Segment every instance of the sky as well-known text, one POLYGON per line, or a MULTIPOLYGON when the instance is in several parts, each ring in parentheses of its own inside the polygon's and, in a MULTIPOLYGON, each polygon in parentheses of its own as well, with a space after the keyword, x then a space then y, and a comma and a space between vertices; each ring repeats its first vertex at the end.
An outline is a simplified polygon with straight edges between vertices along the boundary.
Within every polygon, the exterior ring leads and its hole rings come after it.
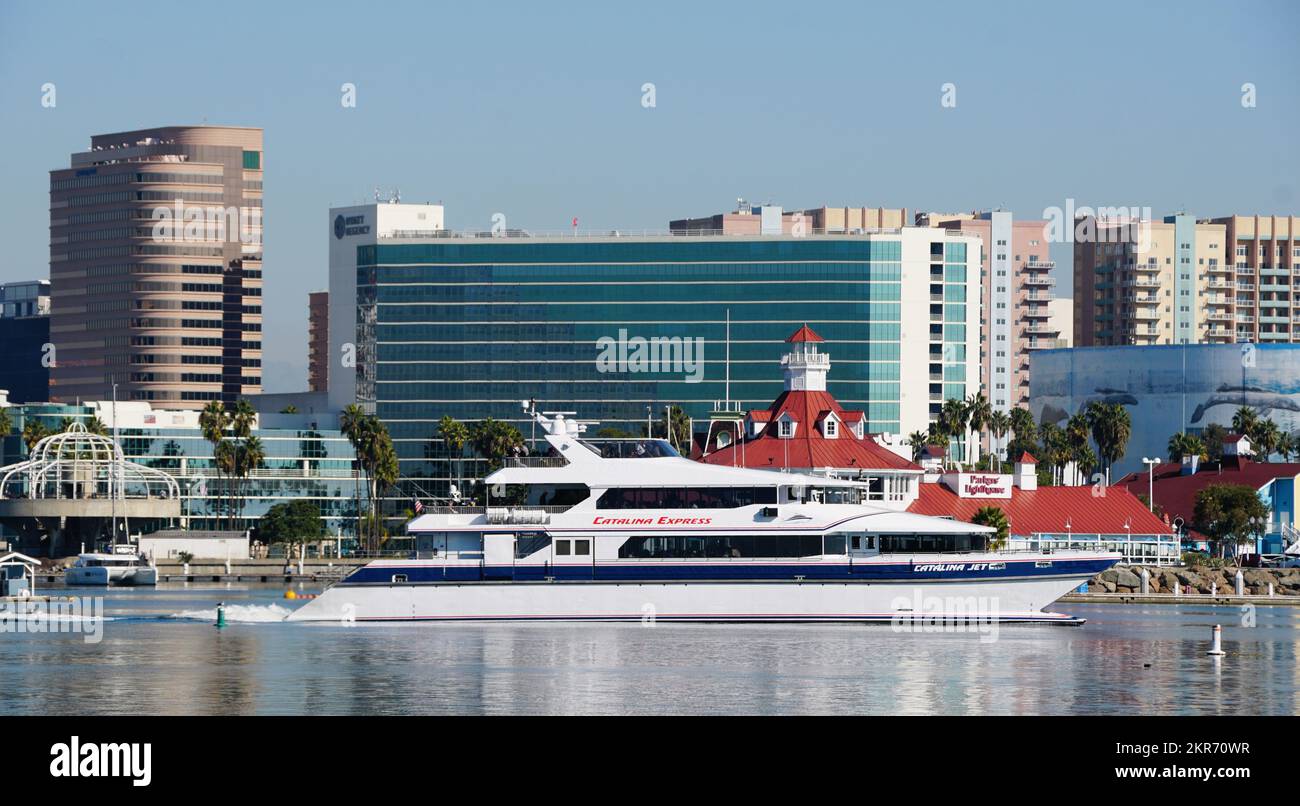
MULTIPOLYGON (((441 201, 449 228, 489 229, 498 212, 511 228, 564 231, 575 216, 584 230, 665 230, 670 219, 729 211, 738 197, 795 208, 866 205, 953 212, 1001 207, 1029 219, 1068 205, 1150 207, 1154 215, 1300 214, 1300 1, 1234 2, 848 2, 457 2, 220 2, 118 7, 97 3, 2 0, 0 27, 0 282, 48 277, 48 174, 88 147, 91 134, 167 125, 217 124, 265 129, 265 390, 305 390, 307 292, 327 287, 328 208, 371 200, 374 188, 400 189, 403 201, 441 201), (356 87, 355 107, 341 104, 345 82, 356 87), (55 106, 41 105, 45 83, 55 84, 55 106), (644 105, 646 83, 654 84, 654 105, 644 105)), ((1053 247, 1063 293, 1069 293, 1069 244, 1053 247)))

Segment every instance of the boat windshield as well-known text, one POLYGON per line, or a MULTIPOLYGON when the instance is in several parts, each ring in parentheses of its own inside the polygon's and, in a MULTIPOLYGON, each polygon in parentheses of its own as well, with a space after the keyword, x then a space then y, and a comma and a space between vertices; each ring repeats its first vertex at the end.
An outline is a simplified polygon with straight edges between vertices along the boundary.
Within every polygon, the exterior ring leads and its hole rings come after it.
POLYGON ((679 457, 678 452, 664 439, 616 439, 596 442, 580 441, 582 445, 603 458, 652 458, 679 457))

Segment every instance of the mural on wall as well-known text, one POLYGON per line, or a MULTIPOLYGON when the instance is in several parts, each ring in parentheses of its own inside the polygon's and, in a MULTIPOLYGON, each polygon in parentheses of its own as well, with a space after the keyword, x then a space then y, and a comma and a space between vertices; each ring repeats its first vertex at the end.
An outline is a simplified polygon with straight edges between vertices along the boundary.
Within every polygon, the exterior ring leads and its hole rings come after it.
POLYGON ((1198 433, 1214 422, 1230 429, 1233 415, 1239 407, 1248 406, 1277 424, 1280 429, 1300 439, 1300 344, 1256 345, 1232 344, 1203 344, 1142 347, 1123 346, 1037 351, 1031 354, 1030 408, 1036 420, 1061 424, 1095 400, 1126 406, 1133 423, 1127 454, 1115 465, 1120 474, 1142 469, 1142 457, 1165 457, 1169 437, 1180 431, 1198 433))

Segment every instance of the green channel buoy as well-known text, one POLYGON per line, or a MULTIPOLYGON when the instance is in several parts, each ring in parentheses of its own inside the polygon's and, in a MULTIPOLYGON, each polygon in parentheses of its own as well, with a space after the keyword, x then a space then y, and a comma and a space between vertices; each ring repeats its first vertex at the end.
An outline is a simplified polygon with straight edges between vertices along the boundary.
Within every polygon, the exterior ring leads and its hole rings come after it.
POLYGON ((226 618, 224 601, 217 604, 217 620, 215 626, 218 628, 224 628, 226 625, 226 618))

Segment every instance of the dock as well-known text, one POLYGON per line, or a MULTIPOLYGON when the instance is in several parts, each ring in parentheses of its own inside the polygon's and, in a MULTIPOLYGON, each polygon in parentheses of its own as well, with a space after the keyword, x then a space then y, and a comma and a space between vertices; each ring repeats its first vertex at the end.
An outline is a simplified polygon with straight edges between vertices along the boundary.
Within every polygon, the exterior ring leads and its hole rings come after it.
POLYGON ((1225 594, 1190 594, 1176 595, 1172 593, 1070 593, 1060 598, 1057 602, 1071 604, 1156 604, 1167 605, 1174 604, 1228 606, 1254 605, 1261 606, 1300 606, 1300 596, 1292 595, 1246 595, 1238 596, 1231 593, 1225 594))

